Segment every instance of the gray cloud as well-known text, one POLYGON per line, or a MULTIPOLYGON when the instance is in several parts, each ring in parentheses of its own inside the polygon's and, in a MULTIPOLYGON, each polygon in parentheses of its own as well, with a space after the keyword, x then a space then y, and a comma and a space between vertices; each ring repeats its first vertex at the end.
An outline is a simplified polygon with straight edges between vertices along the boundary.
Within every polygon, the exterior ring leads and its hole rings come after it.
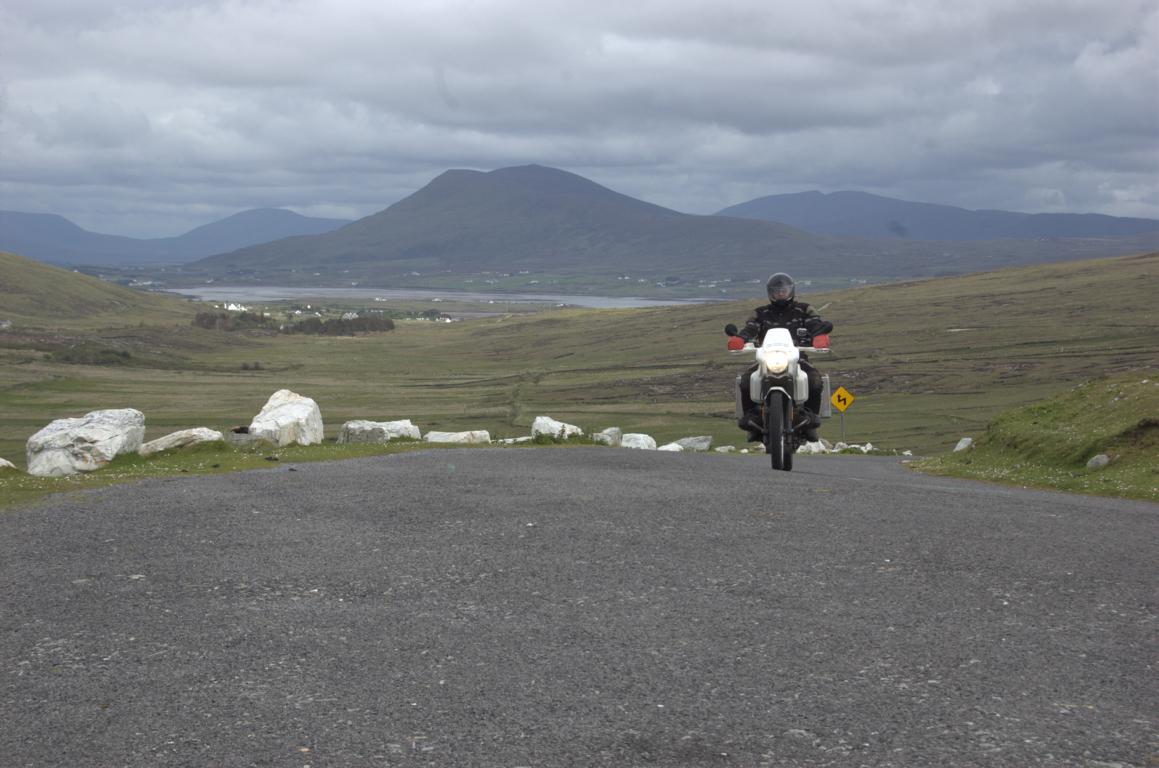
POLYGON ((0 12, 0 49, 5 50, 0 111, 0 208, 58 212, 94 230, 139 235, 172 234, 244 208, 277 205, 316 215, 360 216, 382 209, 450 166, 486 169, 531 161, 567 168, 623 192, 683 211, 705 213, 759 195, 808 189, 858 189, 970 207, 1099 212, 1159 217, 1159 7, 1149 0, 1045 0, 903 3, 880 0, 843 0, 808 4, 754 0, 606 2, 444 0, 438 3, 375 2, 371 0, 223 0, 212 2, 9 0, 0 12))

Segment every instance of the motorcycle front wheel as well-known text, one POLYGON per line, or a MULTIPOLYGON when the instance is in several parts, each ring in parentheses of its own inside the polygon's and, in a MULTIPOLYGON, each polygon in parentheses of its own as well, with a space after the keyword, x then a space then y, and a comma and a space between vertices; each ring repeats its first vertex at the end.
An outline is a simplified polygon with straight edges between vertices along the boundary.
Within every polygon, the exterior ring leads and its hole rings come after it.
POLYGON ((778 392, 774 392, 768 398, 765 409, 766 431, 765 438, 766 452, 770 455, 772 469, 776 470, 791 471, 793 455, 789 431, 791 427, 791 404, 787 397, 778 392))

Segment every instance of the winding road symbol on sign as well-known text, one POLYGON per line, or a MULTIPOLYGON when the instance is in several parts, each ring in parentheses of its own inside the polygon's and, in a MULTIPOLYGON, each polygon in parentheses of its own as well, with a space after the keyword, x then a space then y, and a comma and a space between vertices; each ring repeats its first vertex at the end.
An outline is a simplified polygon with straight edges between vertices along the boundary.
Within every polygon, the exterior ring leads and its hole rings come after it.
POLYGON ((839 387, 831 396, 831 402, 833 406, 843 413, 851 405, 854 400, 854 396, 843 387, 839 387))

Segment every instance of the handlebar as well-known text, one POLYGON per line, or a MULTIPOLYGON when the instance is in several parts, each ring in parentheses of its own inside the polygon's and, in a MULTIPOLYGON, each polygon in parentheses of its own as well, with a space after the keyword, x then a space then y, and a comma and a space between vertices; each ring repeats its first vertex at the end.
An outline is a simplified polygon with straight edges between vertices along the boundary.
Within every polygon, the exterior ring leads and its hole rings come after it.
MULTIPOLYGON (((829 347, 820 348, 808 346, 799 346, 795 348, 803 352, 826 354, 832 351, 829 347)), ((759 348, 750 341, 742 348, 738 350, 728 350, 729 354, 734 355, 743 354, 749 352, 754 352, 759 348)))

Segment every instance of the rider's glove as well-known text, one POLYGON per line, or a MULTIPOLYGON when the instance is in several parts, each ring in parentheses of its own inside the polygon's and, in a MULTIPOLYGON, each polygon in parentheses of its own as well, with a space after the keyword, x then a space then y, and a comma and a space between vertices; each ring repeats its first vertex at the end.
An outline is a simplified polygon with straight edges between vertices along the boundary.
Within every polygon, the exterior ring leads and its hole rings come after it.
POLYGON ((810 335, 823 335, 831 333, 834 328, 833 323, 829 321, 825 321, 818 318, 810 318, 806 325, 810 335))
POLYGON ((743 338, 739 336, 731 336, 727 343, 727 348, 734 351, 743 349, 745 342, 743 338))

